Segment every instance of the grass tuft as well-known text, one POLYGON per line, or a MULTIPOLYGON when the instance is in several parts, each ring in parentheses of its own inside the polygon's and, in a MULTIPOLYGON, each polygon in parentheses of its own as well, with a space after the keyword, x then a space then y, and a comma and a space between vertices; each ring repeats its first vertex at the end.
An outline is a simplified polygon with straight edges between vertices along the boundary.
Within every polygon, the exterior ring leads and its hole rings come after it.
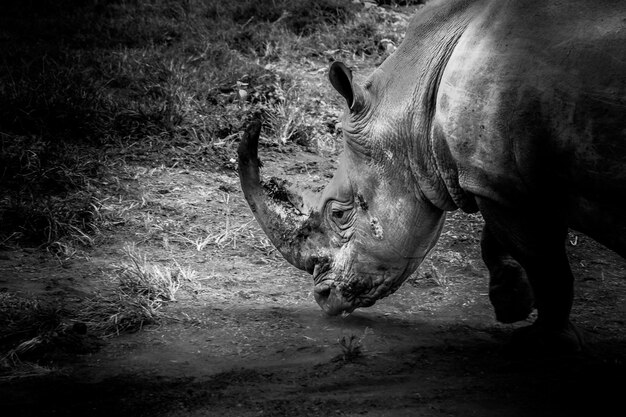
POLYGON ((103 337, 108 337, 125 332, 131 332, 139 330, 148 324, 159 323, 164 316, 160 309, 167 303, 176 301, 176 294, 186 280, 192 284, 196 277, 196 272, 187 267, 183 267, 176 262, 171 266, 161 266, 149 263, 145 255, 138 251, 134 245, 127 245, 124 250, 127 259, 117 269, 114 275, 117 279, 116 287, 111 291, 100 293, 85 301, 83 307, 78 311, 77 316, 90 329, 103 337))
POLYGON ((363 349, 363 342, 367 335, 372 332, 369 327, 364 330, 363 334, 359 338, 357 335, 351 334, 348 336, 343 336, 337 341, 341 349, 341 354, 334 358, 334 361, 348 362, 352 362, 364 356, 363 349))
POLYGON ((178 269, 174 270, 172 268, 155 265, 147 262, 146 255, 139 252, 134 245, 127 245, 124 250, 129 262, 119 267, 118 274, 121 290, 136 295, 142 296, 154 302, 156 310, 162 302, 175 301, 175 295, 181 285, 178 269))

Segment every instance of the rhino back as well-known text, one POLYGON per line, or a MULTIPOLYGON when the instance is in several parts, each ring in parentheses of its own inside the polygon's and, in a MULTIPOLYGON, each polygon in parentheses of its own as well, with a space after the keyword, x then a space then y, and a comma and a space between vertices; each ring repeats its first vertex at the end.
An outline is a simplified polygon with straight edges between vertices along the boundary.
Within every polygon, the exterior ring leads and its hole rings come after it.
POLYGON ((626 5, 621 1, 596 1, 582 0, 546 2, 535 0, 519 1, 492 1, 478 14, 464 32, 448 62, 439 86, 435 116, 435 122, 448 146, 458 168, 461 186, 475 193, 513 204, 542 188, 563 187, 584 198, 620 203, 626 189, 626 130, 624 116, 626 104, 626 5))

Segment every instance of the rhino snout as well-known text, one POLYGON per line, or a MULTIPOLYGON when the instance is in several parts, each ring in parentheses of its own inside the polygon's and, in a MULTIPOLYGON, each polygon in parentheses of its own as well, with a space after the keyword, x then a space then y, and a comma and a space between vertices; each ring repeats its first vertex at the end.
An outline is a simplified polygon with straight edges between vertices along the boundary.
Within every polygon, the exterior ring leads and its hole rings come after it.
POLYGON ((323 282, 315 286, 314 293, 315 300, 325 313, 332 316, 344 313, 351 313, 357 307, 345 298, 340 289, 336 287, 334 283, 323 282))

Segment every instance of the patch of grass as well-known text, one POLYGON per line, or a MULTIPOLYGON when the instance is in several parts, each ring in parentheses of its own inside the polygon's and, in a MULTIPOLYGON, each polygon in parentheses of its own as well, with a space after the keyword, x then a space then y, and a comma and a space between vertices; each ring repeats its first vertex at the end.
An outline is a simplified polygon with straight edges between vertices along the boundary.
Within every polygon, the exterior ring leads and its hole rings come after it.
MULTIPOLYGON (((252 31, 245 31, 246 27, 253 28, 258 28, 260 24, 281 25, 291 32, 299 36, 308 35, 327 25, 337 25, 345 23, 354 18, 360 7, 349 1, 341 0, 245 0, 236 2, 225 2, 211 1, 207 10, 207 16, 216 20, 225 21, 231 20, 241 28, 240 35, 246 37, 251 35, 252 31)), ((260 32, 265 33, 267 29, 260 32)))
POLYGON ((51 246, 67 237, 68 241, 85 245, 93 244, 93 236, 97 231, 98 207, 97 194, 92 188, 92 181, 99 175, 101 164, 97 159, 81 157, 81 151, 69 148, 66 144, 54 144, 34 139, 4 135, 0 135, 0 191, 0 237, 3 242, 14 239, 31 244, 51 246))
POLYGON ((127 245, 124 250, 127 259, 117 269, 113 277, 118 282, 112 291, 97 294, 93 297, 84 301, 83 306, 77 311, 77 319, 86 324, 87 328, 102 337, 109 337, 125 332, 131 332, 139 330, 145 325, 158 323, 165 317, 161 310, 163 306, 167 303, 176 301, 176 293, 186 281, 193 286, 197 277, 195 271, 188 267, 184 267, 174 261, 172 266, 161 266, 148 262, 145 254, 140 253, 134 245, 127 245))
POLYGON ((130 244, 125 249, 126 260, 119 266, 111 277, 113 282, 107 290, 98 293, 71 306, 45 305, 40 302, 8 293, 0 293, 0 372, 23 366, 25 361, 42 364, 68 352, 77 353, 91 351, 99 344, 98 339, 105 338, 142 329, 145 325, 158 323, 167 316, 161 311, 164 304, 176 301, 175 295, 185 281, 193 286, 197 275, 191 268, 182 266, 176 262, 171 266, 161 266, 149 263, 144 255, 130 244))
MULTIPOLYGON (((224 191, 221 196, 225 214, 222 224, 213 230, 208 227, 192 227, 184 233, 173 234, 183 242, 192 246, 199 252, 203 251, 207 246, 212 245, 221 248, 229 246, 235 249, 238 247, 238 242, 248 242, 257 240, 251 230, 250 225, 253 220, 249 220, 241 224, 233 224, 233 219, 231 215, 231 205, 230 194, 224 191)), ((257 245, 263 246, 263 243, 256 242, 257 245)))
POLYGON ((427 1, 425 0, 376 0, 375 2, 379 5, 400 6, 409 6, 423 4, 427 1))
POLYGON ((428 288, 433 287, 445 287, 449 284, 450 278, 447 273, 447 268, 439 264, 435 264, 431 259, 427 259, 418 269, 415 273, 410 276, 407 280, 413 287, 424 287, 428 288))
POLYGON ((363 333, 360 337, 351 333, 349 336, 343 336, 337 341, 341 349, 341 353, 336 357, 335 356, 334 361, 348 362, 352 362, 364 356, 363 349, 363 342, 367 335, 371 333, 371 328, 366 328, 363 333))
POLYGON ((305 146, 311 143, 314 130, 313 126, 307 118, 306 113, 307 106, 300 98, 303 93, 302 89, 295 85, 291 85, 285 90, 283 84, 275 84, 276 99, 266 104, 262 107, 265 117, 265 130, 274 140, 276 144, 283 145, 294 142, 305 146))
POLYGON ((334 27, 328 27, 313 34, 303 41, 309 46, 310 55, 319 54, 329 60, 341 60, 360 63, 368 60, 377 65, 383 62, 395 49, 403 38, 406 18, 379 7, 363 8, 356 14, 355 18, 348 21, 344 24, 334 27))
POLYGON ((371 7, 345 0, 248 0, 229 2, 215 0, 97 1, 93 2, 34 0, 23 2, 9 1, 0 17, 0 47, 3 51, 0 67, 0 190, 4 196, 0 201, 0 241, 66 249, 63 257, 77 245, 91 244, 104 222, 98 203, 107 199, 103 178, 110 170, 112 160, 127 163, 217 165, 233 170, 231 160, 236 140, 252 114, 264 118, 264 142, 281 146, 293 142, 318 151, 336 150, 336 116, 324 102, 320 87, 298 81, 294 67, 315 65, 322 70, 333 59, 383 60, 390 52, 386 45, 399 43, 399 35, 392 29, 394 16, 380 7, 371 7))
POLYGON ((145 255, 138 251, 134 245, 127 245, 124 249, 125 255, 129 258, 127 262, 118 268, 118 277, 120 284, 120 290, 128 294, 141 296, 152 302, 150 310, 155 310, 159 308, 163 302, 175 301, 175 295, 181 285, 179 270, 168 267, 162 267, 148 262, 145 255))
MULTIPOLYGON (((17 38, 19 46, 6 45, 9 49, 5 89, 0 105, 7 115, 5 132, 25 133, 34 131, 57 137, 109 141, 113 136, 127 139, 166 134, 183 136, 225 137, 241 127, 242 113, 237 108, 239 85, 243 83, 256 89, 274 82, 274 75, 255 62, 254 57, 271 61, 283 57, 290 60, 302 55, 300 39, 306 38, 311 49, 345 49, 356 55, 373 54, 380 39, 372 12, 360 14, 361 6, 343 0, 207 2, 193 1, 182 3, 166 0, 154 2, 100 2, 95 6, 63 11, 63 1, 51 16, 34 13, 29 20, 41 23, 43 28, 26 32, 21 25, 27 15, 10 13, 2 20, 17 38), (36 49, 24 43, 38 37, 40 46, 36 49), (56 31, 50 20, 59 23, 56 31)), ((251 95, 248 100, 253 103, 259 97, 251 95)))

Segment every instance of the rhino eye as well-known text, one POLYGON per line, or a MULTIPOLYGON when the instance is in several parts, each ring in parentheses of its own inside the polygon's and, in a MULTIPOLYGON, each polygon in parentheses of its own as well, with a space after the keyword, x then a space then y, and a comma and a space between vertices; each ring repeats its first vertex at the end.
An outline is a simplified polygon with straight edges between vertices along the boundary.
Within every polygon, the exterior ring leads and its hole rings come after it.
POLYGON ((355 218, 354 204, 352 202, 348 203, 344 203, 336 201, 332 201, 329 205, 327 212, 328 219, 332 227, 337 233, 342 234, 354 224, 355 218))

